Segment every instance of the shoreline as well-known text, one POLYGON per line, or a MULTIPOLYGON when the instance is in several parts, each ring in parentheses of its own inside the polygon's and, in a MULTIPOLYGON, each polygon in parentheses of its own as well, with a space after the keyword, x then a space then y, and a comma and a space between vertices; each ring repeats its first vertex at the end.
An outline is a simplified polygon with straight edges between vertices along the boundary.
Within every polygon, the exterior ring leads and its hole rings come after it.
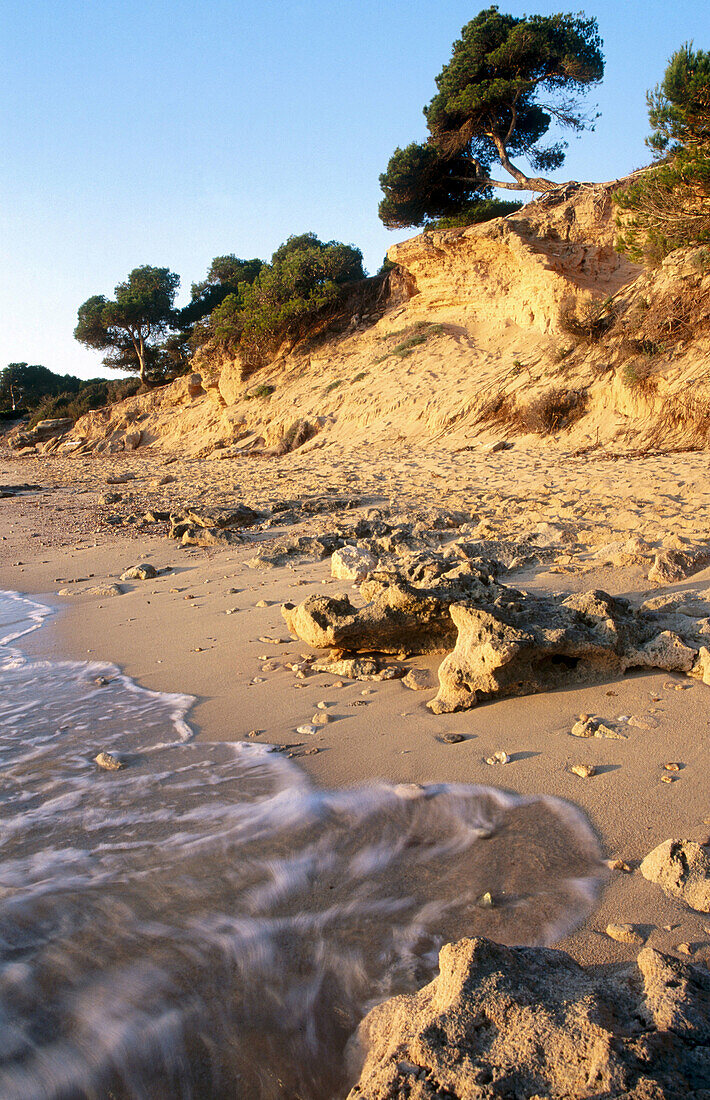
MULTIPOLYGON (((0 585, 60 606, 39 631, 23 638, 20 648, 29 655, 108 660, 145 688, 196 696, 187 720, 200 740, 233 740, 259 729, 258 741, 291 746, 298 764, 320 788, 341 788, 376 779, 407 783, 461 782, 497 787, 520 795, 554 795, 581 809, 599 837, 607 860, 621 859, 634 868, 631 874, 612 872, 595 911, 577 932, 555 943, 584 964, 602 965, 635 959, 639 947, 611 940, 603 931, 608 923, 631 923, 648 929, 646 944, 672 953, 679 943, 692 943, 697 963, 710 958, 706 917, 667 897, 634 869, 650 850, 672 836, 704 841, 710 819, 705 780, 710 759, 710 696, 703 684, 665 673, 636 673, 605 683, 492 702, 464 712, 435 716, 423 705, 433 692, 407 690, 399 680, 372 684, 348 681, 336 689, 331 675, 313 674, 301 681, 283 663, 296 663, 309 647, 293 639, 277 646, 259 638, 288 638, 279 605, 317 591, 332 594, 349 586, 330 578, 328 561, 258 571, 245 566, 255 547, 249 544, 222 550, 185 550, 176 543, 142 533, 133 540, 106 530, 80 541, 68 524, 63 545, 46 546, 36 537, 32 518, 18 513, 17 498, 2 501, 6 515, 15 508, 0 567, 0 585), (628 741, 579 741, 568 733, 579 712, 648 716, 650 694, 660 695, 651 729, 634 728, 628 741), (69 589, 116 581, 124 569, 141 561, 172 570, 152 580, 126 583, 123 596, 56 596, 62 578, 69 589), (318 702, 326 702, 332 720, 313 736, 298 735, 297 727, 311 721, 318 702), (584 759, 596 763, 600 774, 584 781, 569 773, 570 764, 584 759), (663 760, 680 760, 684 766, 676 783, 660 783, 663 760), (508 765, 490 767, 484 758, 502 749, 513 757, 508 765), (464 734, 461 744, 446 744, 438 738, 452 732, 464 734)), ((434 671, 442 658, 410 658, 407 665, 434 671)), ((579 584, 579 577, 547 575, 546 582, 579 584)), ((707 570, 685 584, 689 588, 707 586, 707 570)), ((76 486, 66 486, 54 499, 75 498, 76 486)))

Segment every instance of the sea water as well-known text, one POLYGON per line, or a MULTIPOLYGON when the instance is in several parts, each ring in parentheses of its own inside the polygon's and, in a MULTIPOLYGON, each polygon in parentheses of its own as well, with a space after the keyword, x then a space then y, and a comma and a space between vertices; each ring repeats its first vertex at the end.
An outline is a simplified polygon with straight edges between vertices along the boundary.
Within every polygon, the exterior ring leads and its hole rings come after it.
POLYGON ((522 798, 483 786, 374 784, 338 791, 317 790, 293 763, 264 745, 196 741, 187 721, 191 697, 145 691, 109 663, 29 660, 17 648, 24 634, 39 627, 49 610, 14 593, 0 595, 0 1096, 5 1100, 165 1100, 197 1098, 329 1100, 348 1092, 346 1045, 369 1006, 386 997, 418 988, 434 976, 441 943, 480 934, 505 943, 546 944, 566 934, 589 912, 604 876, 597 841, 583 816, 571 805, 548 797, 522 798), (99 770, 92 758, 103 749, 119 755, 126 767, 113 773, 99 770))

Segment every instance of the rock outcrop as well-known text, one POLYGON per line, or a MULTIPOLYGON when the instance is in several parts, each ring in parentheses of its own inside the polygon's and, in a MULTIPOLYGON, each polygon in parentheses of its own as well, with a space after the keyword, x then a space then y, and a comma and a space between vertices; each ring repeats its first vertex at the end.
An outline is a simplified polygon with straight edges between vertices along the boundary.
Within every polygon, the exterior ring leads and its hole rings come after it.
POLYGON ((710 1096, 710 974, 648 947, 641 951, 635 965, 600 975, 579 966, 564 952, 543 948, 505 947, 484 939, 465 939, 440 950, 440 976, 416 994, 396 997, 373 1009, 363 1021, 351 1050, 352 1067, 362 1071, 347 1100, 504 1100, 581 1100, 585 1098, 640 1100, 708 1100, 710 1096))
POLYGON ((664 629, 658 618, 634 610, 626 600, 614 598, 598 590, 562 598, 537 597, 510 590, 500 593, 493 606, 454 604, 449 610, 458 633, 455 649, 444 660, 439 670, 439 694, 429 705, 436 714, 472 707, 482 698, 533 694, 570 684, 585 683, 624 673, 628 668, 659 668, 669 671, 691 672, 698 653, 678 633, 664 629))
POLYGON ((691 674, 707 682, 710 677, 710 653, 702 643, 707 641, 708 619, 697 619, 673 606, 658 611, 634 608, 629 601, 598 591, 562 596, 534 596, 495 581, 484 560, 455 562, 444 554, 408 554, 395 566, 374 572, 359 588, 367 604, 357 609, 348 596, 310 596, 299 605, 285 604, 282 611, 290 632, 315 648, 337 648, 351 652, 424 654, 450 651, 439 668, 439 692, 429 705, 436 714, 466 709, 487 698, 540 693, 566 685, 592 682, 622 674, 630 668, 654 668, 691 674))

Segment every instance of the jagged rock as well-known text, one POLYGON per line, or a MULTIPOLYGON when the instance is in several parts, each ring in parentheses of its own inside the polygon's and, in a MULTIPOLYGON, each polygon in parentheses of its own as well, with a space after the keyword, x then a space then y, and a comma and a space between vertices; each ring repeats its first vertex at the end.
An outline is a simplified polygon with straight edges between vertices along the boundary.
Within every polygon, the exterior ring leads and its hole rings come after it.
POLYGON ((608 1100, 710 1100, 710 975, 693 966, 644 947, 634 964, 600 976, 579 966, 564 952, 542 948, 506 947, 478 938, 445 945, 439 954, 440 975, 416 994, 396 997, 370 1010, 348 1051, 353 1075, 360 1069, 360 1077, 347 1100, 534 1100, 580 1100, 593 1097, 608 1100))
POLYGON ((263 518, 263 514, 244 504, 239 504, 236 506, 228 509, 204 507, 197 508, 189 507, 179 516, 179 520, 186 522, 199 527, 224 529, 228 528, 252 526, 263 518))
POLYGON ((440 693, 429 705, 436 714, 469 708, 485 697, 533 694, 574 683, 591 682, 622 673, 631 666, 690 671, 698 654, 677 635, 663 629, 663 619, 635 611, 628 602, 597 590, 565 597, 537 597, 500 586, 500 593, 493 604, 453 604, 449 611, 459 633, 454 651, 444 659, 439 670, 440 693))
POLYGON ((702 912, 710 912, 710 853, 706 847, 689 840, 667 840, 652 851, 641 863, 640 870, 645 878, 661 887, 668 895, 681 898, 692 908, 702 912))
POLYGON ((398 653, 404 651, 415 653, 443 652, 451 647, 455 639, 455 628, 448 608, 454 596, 453 590, 419 589, 403 581, 397 581, 390 584, 375 583, 367 589, 366 598, 372 598, 363 609, 356 609, 347 596, 310 596, 299 605, 285 604, 281 609, 290 631, 315 648, 337 647, 363 652, 398 653))
POLYGON ((202 375, 195 372, 188 376, 186 382, 186 386, 188 397, 192 400, 198 397, 205 395, 206 392, 203 386, 203 382, 202 375))
POLYGON ((142 441, 142 431, 139 430, 126 433, 124 440, 125 449, 130 451, 138 449, 142 441))
POLYGON ((125 766, 122 761, 110 752, 103 751, 98 753, 94 760, 99 767, 105 770, 115 771, 121 769, 125 766))
POLYGON ((367 550, 359 547, 346 545, 334 552, 331 558, 331 576, 337 579, 353 581, 357 583, 361 582, 376 568, 377 562, 373 555, 367 550))
POLYGON ((629 923, 612 923, 607 924, 605 931, 607 936, 616 941, 631 945, 641 945, 644 941, 644 937, 638 929, 633 925, 629 923))
POLYGON ((572 736, 581 738, 616 739, 626 739, 626 735, 621 733, 611 726, 607 724, 600 718, 592 716, 588 716, 585 718, 580 718, 572 727, 570 732, 572 736))
POLYGON ((124 571, 120 578, 121 581, 140 580, 152 579, 158 576, 157 571, 154 566, 149 563, 141 563, 124 571))

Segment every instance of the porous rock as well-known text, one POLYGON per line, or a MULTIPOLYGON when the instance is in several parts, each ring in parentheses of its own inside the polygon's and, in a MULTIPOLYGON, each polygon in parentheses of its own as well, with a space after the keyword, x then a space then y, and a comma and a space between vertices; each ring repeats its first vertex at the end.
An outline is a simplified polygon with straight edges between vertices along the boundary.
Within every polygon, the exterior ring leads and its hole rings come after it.
POLYGON ((492 1100, 496 1098, 575 1100, 593 1097, 634 1100, 710 1100, 710 974, 645 947, 634 964, 603 976, 582 968, 563 952, 544 948, 506 947, 478 937, 445 945, 439 954, 440 976, 416 994, 396 997, 370 1010, 350 1047, 350 1069, 361 1074, 347 1100, 492 1100))
POLYGON ((710 851, 696 842, 689 840, 674 840, 670 839, 659 845, 645 857, 640 866, 640 871, 646 879, 661 886, 665 893, 671 896, 680 898, 692 908, 702 912, 710 912, 710 851))
POLYGON ((361 583, 375 569, 377 562, 373 555, 367 550, 356 546, 346 545, 335 551, 331 557, 331 576, 337 579, 346 580, 361 583))
POLYGON ((637 666, 690 672, 697 654, 679 635, 664 629, 660 617, 635 611, 627 601, 596 590, 564 597, 528 595, 507 588, 492 604, 453 604, 449 610, 458 632, 456 646, 439 667, 439 694, 429 705, 436 714, 475 706, 481 698, 532 694, 576 683, 595 682, 637 666))

